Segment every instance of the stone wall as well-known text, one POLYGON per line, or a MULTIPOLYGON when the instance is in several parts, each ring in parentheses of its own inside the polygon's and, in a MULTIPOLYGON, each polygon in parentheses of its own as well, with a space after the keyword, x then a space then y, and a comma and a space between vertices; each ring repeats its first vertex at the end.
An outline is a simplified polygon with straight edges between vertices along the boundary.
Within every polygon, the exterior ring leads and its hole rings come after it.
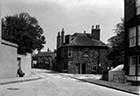
POLYGON ((68 65, 69 65, 69 72, 72 73, 82 73, 82 64, 85 64, 85 73, 86 73, 88 74, 93 72, 93 68, 94 69, 95 69, 94 71, 97 71, 98 65, 97 66, 98 62, 98 55, 99 55, 103 58, 100 58, 100 62, 101 60, 102 64, 105 64, 102 62, 106 61, 104 60, 105 58, 101 56, 105 56, 104 55, 106 56, 104 51, 103 53, 104 50, 101 50, 100 54, 97 52, 99 52, 98 49, 92 48, 73 48, 72 51, 72 57, 71 57, 72 59, 68 65))
POLYGON ((104 69, 105 71, 106 66, 108 65, 107 54, 107 48, 103 49, 105 48, 83 47, 66 47, 64 48, 59 49, 57 54, 59 54, 59 56, 57 58, 58 62, 59 60, 57 67, 58 65, 58 70, 59 68, 62 72, 67 71, 69 73, 77 73, 84 74, 97 73, 99 70, 101 74, 104 69), (100 68, 98 68, 98 64, 100 64, 100 68), (70 57, 69 54, 69 53, 71 53, 70 57), (84 66, 86 67, 83 67, 84 66))
POLYGON ((108 52, 107 54, 108 50, 106 49, 100 49, 100 60, 99 64, 100 62, 100 67, 104 70, 108 67, 110 66, 108 62, 107 56, 108 52))

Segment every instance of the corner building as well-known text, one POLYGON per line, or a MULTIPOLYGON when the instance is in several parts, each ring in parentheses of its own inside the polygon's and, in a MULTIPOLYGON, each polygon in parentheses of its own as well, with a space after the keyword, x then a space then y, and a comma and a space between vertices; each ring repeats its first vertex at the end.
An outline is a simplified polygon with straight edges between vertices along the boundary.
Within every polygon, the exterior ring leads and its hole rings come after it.
POLYGON ((125 14, 125 41, 126 45, 125 60, 125 65, 127 76, 128 74, 127 80, 135 84, 138 84, 140 81, 140 0, 124 0, 125 14))
POLYGON ((86 33, 84 30, 84 33, 75 33, 71 35, 64 35, 64 29, 62 29, 61 35, 59 31, 58 33, 57 40, 57 67, 58 71, 63 72, 73 73, 80 74, 100 73, 107 67, 107 59, 106 57, 108 49, 107 45, 100 41, 100 29, 99 25, 95 25, 97 26, 92 26, 91 33, 86 33))

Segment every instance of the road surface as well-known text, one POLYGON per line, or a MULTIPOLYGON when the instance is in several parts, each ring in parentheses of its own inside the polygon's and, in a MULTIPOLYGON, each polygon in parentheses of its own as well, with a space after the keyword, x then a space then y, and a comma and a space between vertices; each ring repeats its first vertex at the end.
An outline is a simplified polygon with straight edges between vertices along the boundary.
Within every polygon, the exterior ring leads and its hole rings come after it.
POLYGON ((60 75, 60 74, 48 72, 40 72, 42 71, 36 73, 42 77, 42 79, 38 80, 24 82, 18 83, 9 84, 5 85, 0 85, 0 96, 137 96, 132 94, 131 94, 116 90, 100 86, 77 80, 73 79, 69 77, 60 75))

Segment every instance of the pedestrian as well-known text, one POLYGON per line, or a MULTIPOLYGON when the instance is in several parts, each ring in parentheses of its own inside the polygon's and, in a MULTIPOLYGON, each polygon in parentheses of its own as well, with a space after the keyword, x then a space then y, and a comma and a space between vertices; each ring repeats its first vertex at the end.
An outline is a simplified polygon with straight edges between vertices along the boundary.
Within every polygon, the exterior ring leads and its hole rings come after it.
POLYGON ((18 62, 18 66, 17 75, 20 77, 22 77, 26 74, 22 71, 21 66, 21 57, 19 57, 17 58, 18 62))
POLYGON ((18 68, 17 73, 17 75, 20 77, 22 77, 26 74, 20 69, 22 68, 18 68))

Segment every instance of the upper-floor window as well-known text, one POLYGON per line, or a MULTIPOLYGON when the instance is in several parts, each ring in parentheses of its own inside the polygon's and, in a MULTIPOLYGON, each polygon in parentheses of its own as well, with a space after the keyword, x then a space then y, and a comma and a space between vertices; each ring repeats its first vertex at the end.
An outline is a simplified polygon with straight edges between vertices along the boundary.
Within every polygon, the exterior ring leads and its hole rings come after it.
POLYGON ((138 25, 138 44, 140 47, 140 25, 138 25))
POLYGON ((129 66, 134 65, 136 65, 136 56, 130 56, 129 59, 129 66))
POLYGON ((140 13, 140 0, 136 0, 136 15, 139 15, 140 13))
POLYGON ((138 69, 137 72, 138 70, 138 75, 140 75, 140 54, 138 57, 138 69))
POLYGON ((68 57, 72 57, 72 49, 69 48, 68 51, 68 57))
POLYGON ((129 29, 129 47, 133 47, 136 46, 136 27, 133 27, 129 29))

